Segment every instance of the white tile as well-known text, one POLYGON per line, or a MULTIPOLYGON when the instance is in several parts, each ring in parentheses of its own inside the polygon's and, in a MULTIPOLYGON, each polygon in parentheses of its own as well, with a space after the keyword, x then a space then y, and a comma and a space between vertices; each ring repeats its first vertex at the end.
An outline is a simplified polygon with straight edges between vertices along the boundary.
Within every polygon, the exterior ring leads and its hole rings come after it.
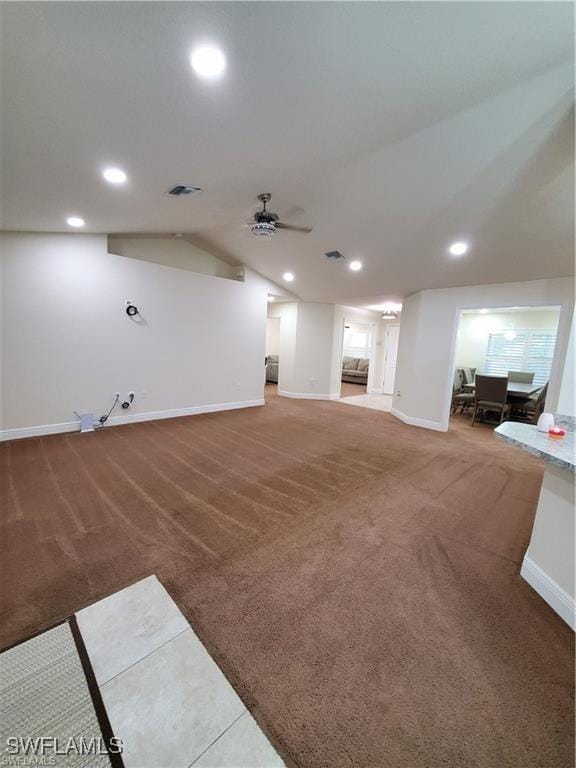
POLYGON ((155 576, 150 576, 82 610, 76 615, 78 623, 97 681, 101 685, 143 658, 189 627, 188 623, 164 588, 155 576))
POLYGON ((377 395, 366 394, 341 398, 337 402, 351 405, 389 412, 392 407, 392 395, 377 395))
POLYGON ((193 763, 194 768, 283 768, 284 763, 250 714, 247 712, 224 733, 217 740, 210 748, 193 763))
POLYGON ((126 768, 187 768, 229 726, 246 710, 241 701, 191 629, 189 629, 153 653, 103 686, 101 692, 115 735, 123 740, 124 748, 123 758, 126 768))

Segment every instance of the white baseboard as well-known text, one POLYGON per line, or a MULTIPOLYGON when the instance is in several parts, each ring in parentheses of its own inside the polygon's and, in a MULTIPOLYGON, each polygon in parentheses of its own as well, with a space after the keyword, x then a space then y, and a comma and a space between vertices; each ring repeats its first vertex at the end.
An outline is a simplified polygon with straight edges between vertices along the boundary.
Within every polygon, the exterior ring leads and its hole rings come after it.
POLYGON ((415 426, 432 430, 446 432, 447 428, 443 426, 440 422, 436 422, 423 419, 414 418, 407 415, 392 407, 390 413, 397 418, 408 425, 415 426))
POLYGON ((278 389, 278 395, 285 397, 299 399, 326 400, 336 400, 340 399, 339 393, 331 394, 309 393, 300 393, 290 392, 283 390, 278 389))
POLYGON ((520 574, 540 596, 573 630, 576 630, 576 600, 566 592, 552 579, 530 558, 526 556, 523 561, 520 574))
MULTIPOLYGON (((264 399, 194 406, 178 409, 150 412, 135 413, 110 417, 106 425, 111 426, 192 415, 238 409, 265 405, 264 399)), ((78 421, 11 429, 0 430, 0 441, 5 441, 23 438, 68 432, 79 431, 80 426, 78 421)))
POLYGON ((373 387, 368 390, 367 391, 368 394, 375 394, 379 395, 381 394, 385 394, 382 387, 373 387))

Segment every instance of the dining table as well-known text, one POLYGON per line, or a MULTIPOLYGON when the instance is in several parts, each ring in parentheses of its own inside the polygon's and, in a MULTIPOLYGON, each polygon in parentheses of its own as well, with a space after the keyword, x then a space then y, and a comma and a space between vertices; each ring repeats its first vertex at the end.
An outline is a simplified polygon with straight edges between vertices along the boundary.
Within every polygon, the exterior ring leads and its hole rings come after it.
MULTIPOLYGON (((507 388, 507 395, 513 397, 527 397, 539 391, 543 385, 531 384, 523 382, 508 381, 507 388)), ((464 384, 463 391, 473 393, 475 389, 475 383, 470 383, 468 384, 464 384)))

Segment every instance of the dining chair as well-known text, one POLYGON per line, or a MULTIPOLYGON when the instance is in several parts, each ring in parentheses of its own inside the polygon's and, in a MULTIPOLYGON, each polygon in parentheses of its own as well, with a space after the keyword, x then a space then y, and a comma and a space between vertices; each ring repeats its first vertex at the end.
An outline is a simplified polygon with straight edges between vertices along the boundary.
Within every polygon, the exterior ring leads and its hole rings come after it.
POLYGON ((505 414, 507 414, 510 408, 507 402, 507 395, 508 377, 496 376, 490 376, 477 374, 475 381, 475 392, 474 407, 471 426, 474 426, 476 418, 479 414, 483 420, 486 412, 493 411, 498 412, 500 417, 499 423, 502 423, 505 414))
POLYGON ((511 402, 512 414, 513 418, 518 420, 527 421, 531 423, 537 423, 539 417, 544 409, 548 386, 547 382, 542 388, 538 390, 529 397, 521 399, 516 398, 511 402))
POLYGON ((451 406, 451 410, 454 414, 460 406, 460 408, 462 413, 472 405, 474 398, 474 394, 463 391, 465 379, 463 368, 456 368, 454 373, 453 392, 451 406))
POLYGON ((462 373, 464 381, 464 384, 473 384, 475 378, 476 372, 476 368, 465 367, 460 369, 462 373))
POLYGON ((532 372, 508 371, 508 380, 511 382, 531 384, 533 383, 535 373, 532 372))

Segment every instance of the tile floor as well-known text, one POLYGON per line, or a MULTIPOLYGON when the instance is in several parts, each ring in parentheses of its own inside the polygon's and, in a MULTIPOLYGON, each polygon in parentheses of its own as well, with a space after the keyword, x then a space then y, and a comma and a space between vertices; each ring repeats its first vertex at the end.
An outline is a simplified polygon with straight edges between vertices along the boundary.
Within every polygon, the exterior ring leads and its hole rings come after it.
POLYGON ((392 408, 392 395, 376 394, 365 394, 341 398, 336 402, 362 407, 389 412, 392 408))
POLYGON ((115 735, 124 741, 123 757, 126 768, 187 768, 192 765, 214 768, 277 768, 284 764, 156 577, 151 576, 79 612, 77 619, 115 735))

